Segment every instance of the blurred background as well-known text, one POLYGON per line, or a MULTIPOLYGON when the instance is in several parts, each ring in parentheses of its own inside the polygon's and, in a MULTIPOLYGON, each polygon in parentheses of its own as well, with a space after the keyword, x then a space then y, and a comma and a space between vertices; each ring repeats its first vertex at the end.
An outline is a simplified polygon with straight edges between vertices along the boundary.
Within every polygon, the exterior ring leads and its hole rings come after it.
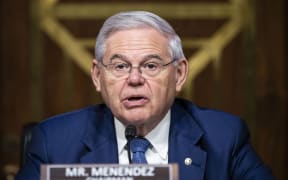
POLYGON ((288 180, 287 135, 288 124, 287 109, 288 68, 287 57, 287 4, 285 0, 161 0, 146 1, 126 0, 121 1, 103 0, 1 0, 0 47, 0 66, 1 70, 0 79, 1 112, 0 129, 0 179, 12 179, 19 166, 20 160, 20 139, 23 128, 28 123, 41 121, 50 116, 101 102, 100 95, 96 93, 89 75, 95 38, 105 18, 117 12, 125 10, 146 10, 156 13, 169 21, 183 40, 183 46, 186 56, 189 61, 189 76, 184 89, 179 96, 189 99, 201 106, 223 110, 241 116, 248 125, 251 132, 251 142, 265 163, 271 167, 278 180, 288 180))

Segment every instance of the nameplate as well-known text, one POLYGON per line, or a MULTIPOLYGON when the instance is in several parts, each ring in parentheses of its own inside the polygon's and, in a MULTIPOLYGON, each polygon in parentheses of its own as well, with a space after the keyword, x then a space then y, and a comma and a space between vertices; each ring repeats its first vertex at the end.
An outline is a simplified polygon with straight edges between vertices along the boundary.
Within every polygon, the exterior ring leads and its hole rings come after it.
POLYGON ((134 164, 130 165, 108 164, 53 164, 51 165, 41 165, 41 180, 102 180, 156 180, 154 179, 161 180, 178 180, 178 168, 177 164, 159 165, 138 165, 134 164))

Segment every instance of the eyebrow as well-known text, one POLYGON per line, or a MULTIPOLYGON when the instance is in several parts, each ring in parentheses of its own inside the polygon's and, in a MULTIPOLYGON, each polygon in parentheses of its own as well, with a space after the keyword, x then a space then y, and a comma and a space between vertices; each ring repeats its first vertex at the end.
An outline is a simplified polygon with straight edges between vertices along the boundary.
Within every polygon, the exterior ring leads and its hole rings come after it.
MULTIPOLYGON (((152 54, 145 56, 142 60, 143 62, 147 61, 151 59, 159 59, 157 60, 163 61, 163 57, 162 59, 161 56, 157 54, 152 54)), ((110 58, 110 62, 111 62, 115 59, 119 59, 124 61, 129 62, 129 59, 124 55, 119 54, 115 54, 110 58)))
POLYGON ((161 56, 157 54, 153 54, 146 56, 142 59, 145 61, 152 59, 157 59, 161 61, 163 61, 163 57, 162 59, 161 56))
POLYGON ((128 58, 126 56, 119 54, 115 54, 110 58, 110 62, 111 62, 115 59, 119 59, 124 61, 128 61, 128 58))

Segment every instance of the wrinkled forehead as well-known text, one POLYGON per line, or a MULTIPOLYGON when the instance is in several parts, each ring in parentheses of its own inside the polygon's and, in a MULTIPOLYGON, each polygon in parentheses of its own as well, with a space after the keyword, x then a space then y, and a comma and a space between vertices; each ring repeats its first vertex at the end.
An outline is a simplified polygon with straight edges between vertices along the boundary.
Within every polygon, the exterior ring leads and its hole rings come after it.
POLYGON ((121 27, 109 29, 111 30, 106 33, 106 40, 112 36, 116 33, 121 31, 138 30, 153 30, 157 32, 162 36, 166 38, 168 40, 173 36, 166 33, 164 33, 158 29, 150 25, 146 24, 140 24, 138 25, 127 27, 121 27))
POLYGON ((134 56, 138 54, 140 55, 151 54, 158 54, 162 56, 166 56, 168 53, 168 40, 161 34, 157 31, 151 28, 144 28, 140 29, 139 28, 135 29, 131 29, 118 31, 113 33, 106 41, 106 50, 105 55, 111 54, 110 55, 115 53, 120 54, 127 54, 134 55, 134 56))

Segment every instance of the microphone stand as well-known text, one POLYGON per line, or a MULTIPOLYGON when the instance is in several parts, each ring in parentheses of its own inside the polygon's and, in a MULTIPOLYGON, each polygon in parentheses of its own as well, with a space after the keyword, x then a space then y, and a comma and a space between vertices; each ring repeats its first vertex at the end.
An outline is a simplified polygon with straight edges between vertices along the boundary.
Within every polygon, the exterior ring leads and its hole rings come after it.
POLYGON ((125 130, 125 136, 127 140, 127 150, 128 154, 129 164, 132 164, 131 154, 131 150, 130 145, 132 139, 136 137, 136 127, 133 125, 128 125, 125 130))

